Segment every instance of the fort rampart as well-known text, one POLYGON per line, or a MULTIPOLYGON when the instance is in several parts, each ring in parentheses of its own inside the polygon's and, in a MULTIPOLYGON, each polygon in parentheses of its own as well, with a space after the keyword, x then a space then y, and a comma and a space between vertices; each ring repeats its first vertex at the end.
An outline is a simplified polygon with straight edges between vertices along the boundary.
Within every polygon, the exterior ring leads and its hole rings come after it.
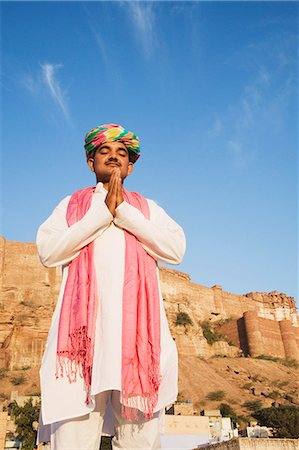
POLYGON ((200 447, 201 450, 298 450, 298 440, 294 439, 271 439, 261 438, 257 439, 249 438, 236 438, 229 441, 222 442, 214 444, 206 445, 200 447))
MULTIPOLYGON (((161 285, 165 308, 171 331, 177 343, 179 353, 207 357, 220 353, 230 356, 237 356, 241 350, 244 355, 256 356, 266 354, 283 358, 296 358, 298 349, 298 323, 294 298, 275 291, 269 293, 257 292, 238 295, 223 291, 220 285, 207 287, 190 281, 189 275, 173 270, 161 267, 160 272, 161 285), (203 335, 201 325, 202 321, 209 321, 236 346, 231 346, 224 341, 209 345, 203 335), (185 328, 174 326, 178 312, 185 312, 190 316, 193 325, 186 334, 185 328)), ((0 309, 1 313, 0 326, 0 367, 8 367, 39 366, 61 282, 61 268, 48 269, 42 266, 39 260, 34 243, 21 243, 7 241, 0 237, 0 309)))
POLYGON ((248 355, 254 357, 262 355, 269 355, 280 358, 298 359, 298 349, 299 345, 298 334, 298 327, 293 326, 290 320, 283 320, 279 321, 267 319, 258 316, 258 313, 254 311, 247 311, 238 319, 232 320, 218 326, 216 330, 223 335, 237 346, 241 348, 245 356, 248 355))

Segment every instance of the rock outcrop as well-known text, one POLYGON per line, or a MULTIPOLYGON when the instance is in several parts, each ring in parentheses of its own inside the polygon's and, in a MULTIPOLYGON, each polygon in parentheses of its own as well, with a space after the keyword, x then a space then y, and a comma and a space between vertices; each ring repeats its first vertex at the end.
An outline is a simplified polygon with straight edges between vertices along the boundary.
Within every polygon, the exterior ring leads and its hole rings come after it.
MULTIPOLYGON (((189 275, 163 267, 160 267, 160 275, 164 304, 173 337, 176 341, 180 354, 191 355, 208 358, 214 355, 233 357, 241 354, 255 356, 262 354, 277 356, 283 358, 296 356, 298 341, 298 323, 294 298, 278 292, 263 293, 259 292, 237 295, 226 292, 218 285, 211 288, 191 282, 189 275), (204 336, 203 321, 212 325, 210 332, 218 337, 211 342, 204 336), (186 323, 178 323, 177 317, 183 312, 190 320, 186 323)), ((52 316, 59 290, 61 279, 61 268, 47 269, 42 266, 37 255, 35 244, 11 242, 1 238, 0 245, 0 285, 1 289, 0 306, 1 313, 0 326, 0 367, 7 368, 35 367, 39 366, 52 316)))
MULTIPOLYGON (((296 392, 296 371, 291 361, 285 361, 286 356, 294 355, 297 350, 296 334, 298 330, 298 324, 294 299, 276 291, 268 293, 257 292, 238 295, 223 291, 221 286, 206 287, 191 281, 189 275, 161 266, 160 275, 164 304, 172 335, 176 341, 179 353, 179 382, 180 396, 197 404, 197 410, 203 407, 218 408, 219 402, 209 400, 209 393, 223 391, 224 401, 231 403, 241 414, 249 414, 241 405, 247 400, 261 399, 264 406, 269 406, 274 402, 299 404, 296 392), (278 362, 237 356, 258 356, 262 354, 280 358, 278 362)), ((1 237, 0 242, 0 376, 1 382, 0 401, 9 398, 11 390, 18 390, 20 394, 37 395, 39 390, 38 371, 61 282, 61 269, 47 269, 42 266, 37 255, 35 244, 10 242, 1 237)))

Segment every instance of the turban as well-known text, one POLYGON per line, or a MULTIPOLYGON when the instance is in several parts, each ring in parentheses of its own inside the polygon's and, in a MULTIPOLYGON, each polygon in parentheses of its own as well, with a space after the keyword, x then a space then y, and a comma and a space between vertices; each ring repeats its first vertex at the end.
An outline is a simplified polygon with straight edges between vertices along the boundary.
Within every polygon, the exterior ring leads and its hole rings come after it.
POLYGON ((139 139, 134 133, 127 130, 121 126, 116 124, 104 124, 97 127, 88 132, 85 138, 85 143, 84 147, 86 152, 87 159, 91 152, 97 148, 105 143, 118 141, 123 143, 127 148, 129 152, 130 156, 130 160, 134 163, 136 162, 140 155, 139 139))

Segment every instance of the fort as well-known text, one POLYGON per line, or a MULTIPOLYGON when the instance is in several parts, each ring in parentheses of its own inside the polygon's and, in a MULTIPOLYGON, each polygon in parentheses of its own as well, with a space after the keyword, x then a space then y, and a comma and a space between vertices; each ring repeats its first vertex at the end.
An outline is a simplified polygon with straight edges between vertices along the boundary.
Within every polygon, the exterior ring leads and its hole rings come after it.
MULTIPOLYGON (((163 296, 168 317, 172 330, 176 334, 173 324, 176 314, 182 310, 190 316, 196 336, 201 334, 198 324, 208 321, 214 325, 215 329, 240 350, 244 356, 254 356, 267 355, 280 358, 298 359, 298 347, 299 343, 298 328, 298 319, 294 298, 275 291, 269 293, 257 292, 252 292, 242 295, 238 295, 223 291, 220 285, 216 285, 210 288, 196 283, 192 283, 188 275, 170 269, 160 268, 160 274, 163 296)), ((193 340, 193 353, 199 356, 208 356, 208 351, 203 342, 197 349, 193 340)), ((176 337, 178 346, 184 352, 184 333, 176 337)), ((215 349, 220 353, 226 351, 228 356, 236 356, 221 342, 222 348, 215 349)), ((189 346, 192 345, 189 338, 189 346)))
MULTIPOLYGON (((237 356, 253 356, 268 355, 274 357, 292 359, 298 359, 298 318, 294 298, 275 291, 269 293, 255 292, 238 295, 223 291, 220 285, 208 287, 192 282, 188 274, 161 267, 160 275, 164 305, 172 334, 177 344, 180 355, 193 355, 208 358, 214 355, 237 356), (208 321, 223 337, 211 346, 203 336, 202 321, 208 321), (184 327, 176 326, 176 318, 179 312, 184 312, 189 316, 191 324, 184 327)), ((9 242, 0 237, 0 287, 1 291, 0 304, 1 313, 0 328, 0 367, 10 369, 27 366, 36 367, 40 364, 52 315, 58 294, 61 280, 61 268, 46 269, 40 263, 34 243, 9 242)))

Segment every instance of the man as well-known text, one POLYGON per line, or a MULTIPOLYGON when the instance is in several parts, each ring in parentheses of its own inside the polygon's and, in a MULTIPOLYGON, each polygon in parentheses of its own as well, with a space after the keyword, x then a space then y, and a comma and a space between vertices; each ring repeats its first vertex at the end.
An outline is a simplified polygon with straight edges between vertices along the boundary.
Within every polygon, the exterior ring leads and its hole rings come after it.
POLYGON ((49 333, 40 373, 41 377, 42 403, 40 441, 46 440, 42 435, 43 427, 50 429, 51 450, 99 450, 101 433, 114 423, 112 448, 152 450, 160 448, 159 435, 159 418, 165 406, 175 400, 177 393, 177 353, 175 344, 170 334, 163 304, 159 283, 157 261, 178 265, 186 249, 183 230, 153 201, 123 189, 123 182, 131 173, 140 154, 139 140, 135 134, 116 124, 106 124, 95 128, 86 134, 85 145, 87 163, 96 176, 96 187, 86 188, 63 200, 38 230, 37 245, 42 263, 48 267, 62 266, 63 272, 61 289, 49 333))

